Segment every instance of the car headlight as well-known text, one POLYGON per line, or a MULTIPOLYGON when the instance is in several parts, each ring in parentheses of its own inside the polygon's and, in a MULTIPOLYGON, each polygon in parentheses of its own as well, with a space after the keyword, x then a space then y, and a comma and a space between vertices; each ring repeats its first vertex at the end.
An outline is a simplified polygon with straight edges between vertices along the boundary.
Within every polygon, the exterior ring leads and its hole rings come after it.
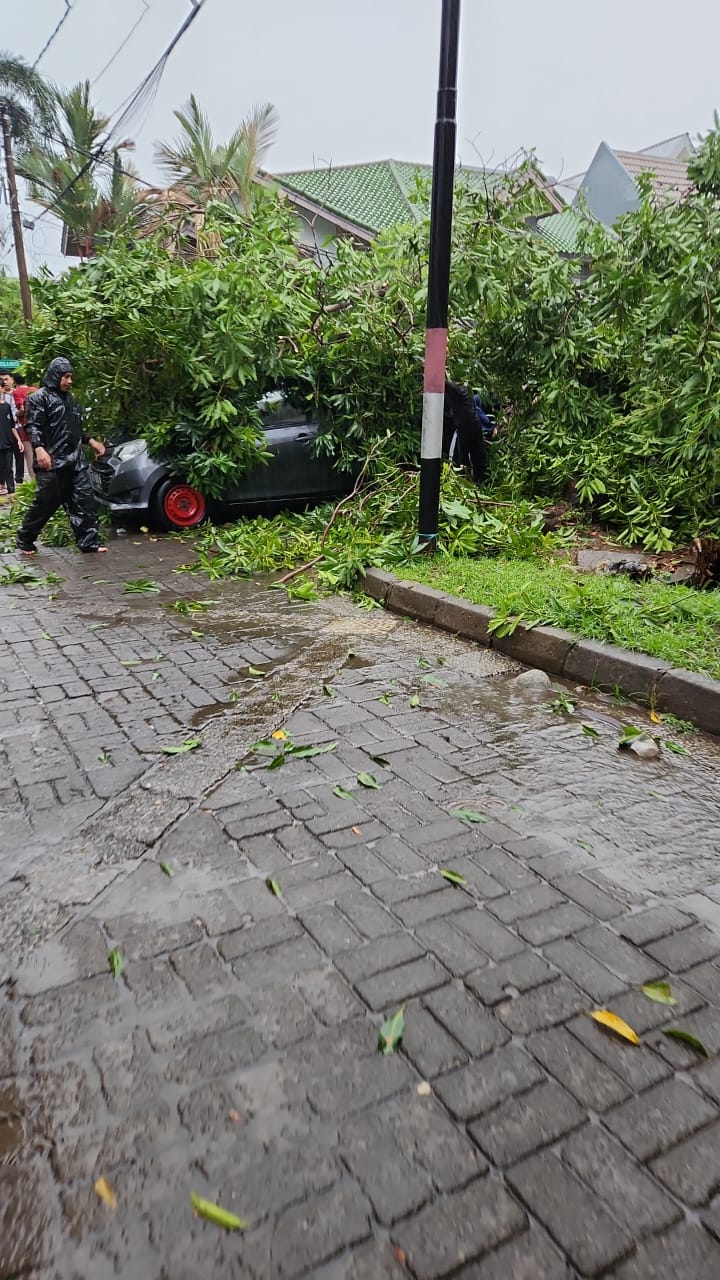
POLYGON ((123 443, 115 447, 113 451, 115 457, 122 461, 127 461, 146 451, 146 443, 141 438, 123 443))

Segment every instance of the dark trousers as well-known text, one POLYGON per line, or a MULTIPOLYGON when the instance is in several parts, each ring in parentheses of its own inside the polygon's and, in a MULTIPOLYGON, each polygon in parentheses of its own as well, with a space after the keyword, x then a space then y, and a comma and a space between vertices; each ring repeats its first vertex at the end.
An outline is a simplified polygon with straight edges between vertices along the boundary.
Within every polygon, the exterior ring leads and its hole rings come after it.
POLYGON ((15 467, 15 481, 17 485, 23 483, 25 474, 25 459, 23 447, 13 443, 13 452, 15 467))
POLYGON ((6 448, 0 448, 0 486, 6 486, 9 493, 14 493, 15 489, 15 483, 13 471, 13 451, 11 447, 6 448))
POLYGON ((36 469, 37 492, 34 500, 26 513, 17 535, 17 545, 20 550, 29 550, 33 548, 35 540, 49 519, 62 507, 68 516, 78 548, 85 552, 96 550, 99 545, 97 513, 87 470, 84 464, 47 471, 36 469))

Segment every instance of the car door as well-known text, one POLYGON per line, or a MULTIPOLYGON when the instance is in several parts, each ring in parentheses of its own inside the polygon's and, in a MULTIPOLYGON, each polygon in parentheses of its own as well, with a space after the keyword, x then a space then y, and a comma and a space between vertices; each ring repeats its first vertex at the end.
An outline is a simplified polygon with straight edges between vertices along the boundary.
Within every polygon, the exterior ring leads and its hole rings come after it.
POLYGON ((281 392, 272 392, 258 404, 262 418, 262 444, 271 456, 265 464, 261 462, 243 477, 223 495, 223 503, 233 508, 254 509, 275 509, 338 492, 339 481, 335 475, 330 460, 323 454, 317 456, 313 446, 319 431, 318 424, 309 420, 306 414, 291 404, 281 392))

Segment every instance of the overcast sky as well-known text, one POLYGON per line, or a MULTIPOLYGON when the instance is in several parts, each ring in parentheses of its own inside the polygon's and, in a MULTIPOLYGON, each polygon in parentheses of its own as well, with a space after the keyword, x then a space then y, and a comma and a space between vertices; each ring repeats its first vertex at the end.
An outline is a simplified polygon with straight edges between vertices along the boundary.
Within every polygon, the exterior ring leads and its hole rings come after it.
MULTIPOLYGON (((169 61, 154 103, 127 127, 137 143, 134 162, 142 177, 153 180, 153 141, 176 136, 172 113, 193 91, 208 112, 218 139, 223 140, 256 102, 272 101, 280 113, 280 132, 267 164, 274 171, 385 158, 431 160, 441 0, 208 0, 169 61)), ((604 0, 601 5, 575 0, 463 0, 458 146, 461 161, 498 165, 521 149, 534 147, 547 173, 567 176, 586 168, 600 140, 623 149, 639 148, 686 130, 695 134, 708 128, 719 100, 720 5, 714 0, 604 0)), ((64 85, 99 76, 95 91, 99 107, 109 114, 135 89, 190 10, 189 0, 26 0, 19 13, 16 0, 0 0, 0 44, 32 62, 69 5, 69 16, 40 63, 40 70, 64 85), (139 26, 106 72, 102 70, 139 19, 139 26)), ((31 261, 60 269, 59 237, 47 216, 28 235, 31 261)), ((15 271, 7 240, 0 264, 15 271)), ((25 201, 26 216, 37 216, 39 209, 25 201)), ((0 206, 0 225, 7 223, 7 205, 0 206)))

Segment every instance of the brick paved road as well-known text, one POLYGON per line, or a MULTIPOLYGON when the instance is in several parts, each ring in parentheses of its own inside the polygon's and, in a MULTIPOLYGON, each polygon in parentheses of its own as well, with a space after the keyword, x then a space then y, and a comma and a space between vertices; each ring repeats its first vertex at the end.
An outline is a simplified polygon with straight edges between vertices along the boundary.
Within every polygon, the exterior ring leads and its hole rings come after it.
POLYGON ((715 743, 685 738, 692 755, 642 764, 616 752, 617 727, 634 713, 590 698, 571 721, 547 710, 548 693, 512 683, 518 668, 461 642, 340 601, 288 607, 282 595, 248 584, 212 584, 175 570, 191 553, 181 541, 128 540, 100 562, 54 551, 41 561, 66 579, 49 589, 1 588, 0 722, 2 847, 0 851, 0 1277, 70 1280, 317 1276, 324 1280, 400 1279, 553 1280, 600 1276, 631 1280, 716 1280, 720 1272, 720 879, 716 867, 715 743), (336 750, 271 771, 255 768, 249 745, 281 724, 297 743, 337 742, 336 750), (191 1189, 248 1218, 252 1229, 232 1236, 191 1215, 191 1189), (404 1002, 407 1028, 400 1054, 377 1053, 377 1025, 404 1002), (627 1046, 588 1019, 596 1007, 609 1007, 633 1024, 643 1045, 627 1046), (143 575, 161 584, 159 596, 123 595, 122 581, 143 575), (671 980, 675 1008, 647 1000, 642 983, 671 980), (702 1039, 709 1058, 661 1033, 674 1025, 702 1039), (200 750, 169 758, 157 751, 202 735, 200 750), (111 1211, 92 1188, 106 1176, 118 1199, 111 1211), (199 613, 177 613, 175 599, 214 600, 199 613), (452 814, 460 806, 481 811, 485 821, 471 825, 452 814), (125 959, 119 979, 107 967, 113 946, 125 959), (438 866, 462 873, 461 888, 438 876, 438 866), (360 770, 374 773, 379 790, 358 786, 360 770), (581 731, 580 716, 601 733, 597 743, 581 731), (248 663, 268 671, 264 681, 247 676, 248 663))

